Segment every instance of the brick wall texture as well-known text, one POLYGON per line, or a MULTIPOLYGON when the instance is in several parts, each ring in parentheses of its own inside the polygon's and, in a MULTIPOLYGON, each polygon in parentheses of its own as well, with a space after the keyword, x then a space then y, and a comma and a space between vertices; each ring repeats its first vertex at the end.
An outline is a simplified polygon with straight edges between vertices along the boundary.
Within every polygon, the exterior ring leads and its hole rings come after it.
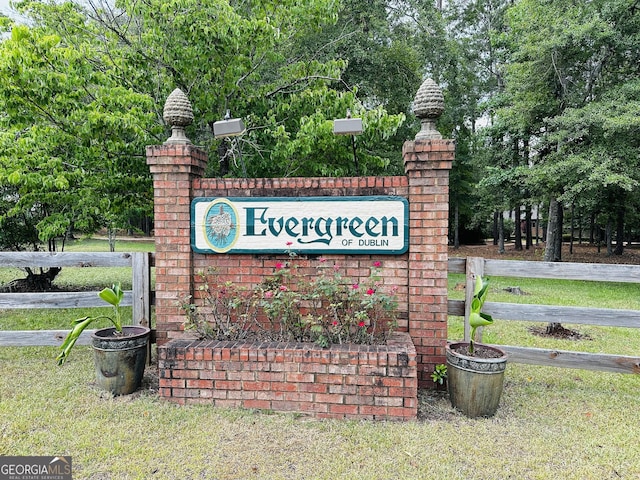
MULTIPOLYGON (((196 197, 248 197, 349 196, 391 195, 406 197, 409 203, 409 250, 403 255, 326 255, 327 259, 346 267, 346 273, 356 281, 366 278, 373 262, 381 261, 385 285, 397 287, 400 311, 398 330, 408 332, 415 345, 419 387, 432 387, 430 374, 436 364, 443 363, 447 328, 447 252, 449 173, 454 158, 455 144, 450 140, 407 141, 402 149, 406 175, 388 177, 319 178, 245 179, 225 179, 201 178, 208 159, 203 151, 191 145, 163 145, 147 147, 147 160, 154 179, 156 262, 156 324, 158 345, 182 338, 184 317, 179 307, 179 301, 190 295, 197 297, 197 273, 215 265, 221 282, 228 280, 249 286, 258 285, 264 276, 271 275, 277 262, 287 260, 285 255, 213 254, 194 253, 190 246, 190 201, 196 197)), ((191 401, 203 393, 183 393, 181 389, 189 390, 189 385, 200 385, 215 380, 196 377, 190 380, 170 377, 163 379, 183 386, 164 386, 164 391, 191 401)), ((325 406, 317 406, 325 416, 353 413, 356 406, 327 401, 325 406)), ((313 398, 343 399, 354 394, 325 391, 313 398)), ((247 370, 249 386, 257 386, 263 382, 258 370, 247 370)), ((247 405, 267 405, 267 401, 259 398, 256 391, 247 405)), ((215 399, 217 405, 232 404, 240 399, 227 397, 215 399)), ((362 410, 375 417, 378 408, 389 407, 374 404, 362 410)), ((198 389, 206 395, 225 395, 212 388, 198 389)), ((270 399, 269 408, 291 400, 270 399)), ((314 381, 297 384, 317 384, 321 372, 314 372, 314 381)), ((305 399, 316 392, 297 391, 305 399)), ((309 373, 300 370, 295 373, 302 378, 309 373)), ((408 388, 404 383, 401 387, 388 385, 383 388, 408 388)), ((414 408, 403 404, 392 408, 414 408)), ((253 395, 236 392, 231 395, 253 395)), ((308 385, 300 388, 315 388, 308 385)))
POLYGON ((159 347, 160 395, 180 404, 209 404, 219 407, 230 407, 304 413, 319 418, 387 420, 415 420, 417 413, 417 366, 415 349, 407 333, 395 333, 386 346, 338 345, 325 349, 312 344, 244 343, 212 341, 174 340, 159 347))

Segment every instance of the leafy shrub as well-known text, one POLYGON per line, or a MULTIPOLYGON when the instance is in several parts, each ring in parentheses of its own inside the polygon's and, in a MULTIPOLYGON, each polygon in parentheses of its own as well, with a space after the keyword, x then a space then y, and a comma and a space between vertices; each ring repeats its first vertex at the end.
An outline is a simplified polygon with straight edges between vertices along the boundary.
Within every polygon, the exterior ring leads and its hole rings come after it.
POLYGON ((389 293, 382 287, 381 262, 371 264, 369 277, 361 284, 343 275, 343 269, 337 264, 332 264, 323 258, 318 259, 314 275, 303 275, 297 262, 297 254, 290 252, 289 261, 276 263, 273 274, 254 288, 242 288, 231 282, 216 283, 217 272, 215 267, 200 273, 202 283, 199 288, 202 300, 198 305, 190 296, 182 302, 182 308, 186 315, 185 329, 195 331, 200 337, 221 340, 250 340, 301 342, 314 342, 322 346, 347 343, 366 344, 384 343, 388 335, 396 326, 398 303, 395 295, 397 288, 393 287, 389 293))

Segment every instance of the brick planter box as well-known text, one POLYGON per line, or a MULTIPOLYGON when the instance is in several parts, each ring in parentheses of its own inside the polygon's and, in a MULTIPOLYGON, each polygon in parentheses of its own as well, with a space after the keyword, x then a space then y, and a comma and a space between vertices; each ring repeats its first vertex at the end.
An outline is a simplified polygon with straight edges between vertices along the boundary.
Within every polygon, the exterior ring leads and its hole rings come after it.
POLYGON ((252 343, 178 339, 172 340, 158 348, 161 397, 179 404, 210 404, 220 407, 233 407, 304 413, 320 418, 403 420, 415 419, 417 414, 417 369, 416 350, 408 333, 399 332, 393 334, 386 345, 336 345, 324 350, 315 344, 279 343, 252 343))

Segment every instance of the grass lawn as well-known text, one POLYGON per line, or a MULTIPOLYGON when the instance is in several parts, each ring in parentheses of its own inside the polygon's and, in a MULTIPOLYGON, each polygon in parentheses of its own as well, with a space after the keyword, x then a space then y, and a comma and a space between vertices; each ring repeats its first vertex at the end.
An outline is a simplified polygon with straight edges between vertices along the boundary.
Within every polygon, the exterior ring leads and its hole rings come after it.
MULTIPOLYGON (((65 367, 55 366, 56 349, 51 347, 5 348, 0 348, 0 455, 72 455, 74 479, 495 479, 640 479, 640 411, 637 407, 640 375, 624 375, 513 364, 507 366, 505 389, 497 415, 490 419, 468 419, 452 410, 445 395, 422 391, 419 421, 402 423, 312 420, 304 416, 194 406, 180 407, 158 399, 155 365, 147 370, 143 389, 132 395, 114 398, 95 388, 90 348, 76 347, 65 367)), ((640 309, 640 285, 630 285, 492 278, 489 301, 521 302, 640 309), (504 287, 517 285, 529 295, 513 296, 503 291, 504 287)), ((530 334, 530 322, 498 322, 484 331, 486 342, 635 355, 640 351, 640 332, 636 330, 572 325, 587 337, 579 341, 547 339, 530 334)), ((0 329, 64 328, 72 318, 87 314, 78 310, 58 311, 26 310, 0 313, 0 329)), ((66 269, 69 285, 97 285, 126 280, 130 273, 110 268, 96 276, 85 273, 93 269, 66 269)), ((104 251, 105 242, 95 241, 68 247, 77 251, 104 251)), ((451 318, 448 338, 462 338, 462 319, 451 318)), ((464 277, 450 275, 450 298, 462 298, 464 294, 455 287, 464 277)))
POLYGON ((90 349, 78 347, 65 367, 54 366, 55 348, 0 348, 0 455, 72 455, 75 479, 488 479, 631 479, 640 478, 640 411, 637 407, 640 377, 509 364, 505 389, 499 410, 494 418, 470 420, 452 410, 444 396, 422 396, 420 420, 408 423, 321 421, 290 414, 272 414, 197 406, 179 407, 160 400, 154 389, 153 369, 145 378, 145 389, 130 396, 114 398, 94 387, 90 349))
MULTIPOLYGON (((155 247, 153 238, 148 238, 144 237, 140 238, 122 237, 116 237, 115 248, 115 252, 153 252, 155 247)), ((109 251, 107 240, 100 238, 79 238, 65 244, 65 251, 74 252, 102 252, 109 251)))

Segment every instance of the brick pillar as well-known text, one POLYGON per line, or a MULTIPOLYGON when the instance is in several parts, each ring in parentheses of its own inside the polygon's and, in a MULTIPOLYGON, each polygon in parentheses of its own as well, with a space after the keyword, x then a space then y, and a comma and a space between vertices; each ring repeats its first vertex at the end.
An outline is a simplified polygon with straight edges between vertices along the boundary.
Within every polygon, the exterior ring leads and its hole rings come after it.
POLYGON ((437 364, 446 362, 444 350, 447 337, 447 287, 448 253, 449 174, 455 155, 455 144, 453 140, 431 139, 406 141, 403 147, 403 155, 405 170, 409 182, 410 234, 408 279, 409 283, 409 331, 416 347, 418 366, 418 379, 420 387, 432 386, 430 375, 437 364))
POLYGON ((156 319, 157 339, 159 346, 177 335, 181 331, 184 316, 178 305, 179 301, 192 293, 192 272, 193 256, 190 244, 190 207, 192 196, 192 183, 193 179, 202 177, 207 161, 206 152, 190 144, 166 144, 158 146, 149 146, 146 151, 147 163, 153 176, 154 190, 154 219, 156 262, 156 319))

